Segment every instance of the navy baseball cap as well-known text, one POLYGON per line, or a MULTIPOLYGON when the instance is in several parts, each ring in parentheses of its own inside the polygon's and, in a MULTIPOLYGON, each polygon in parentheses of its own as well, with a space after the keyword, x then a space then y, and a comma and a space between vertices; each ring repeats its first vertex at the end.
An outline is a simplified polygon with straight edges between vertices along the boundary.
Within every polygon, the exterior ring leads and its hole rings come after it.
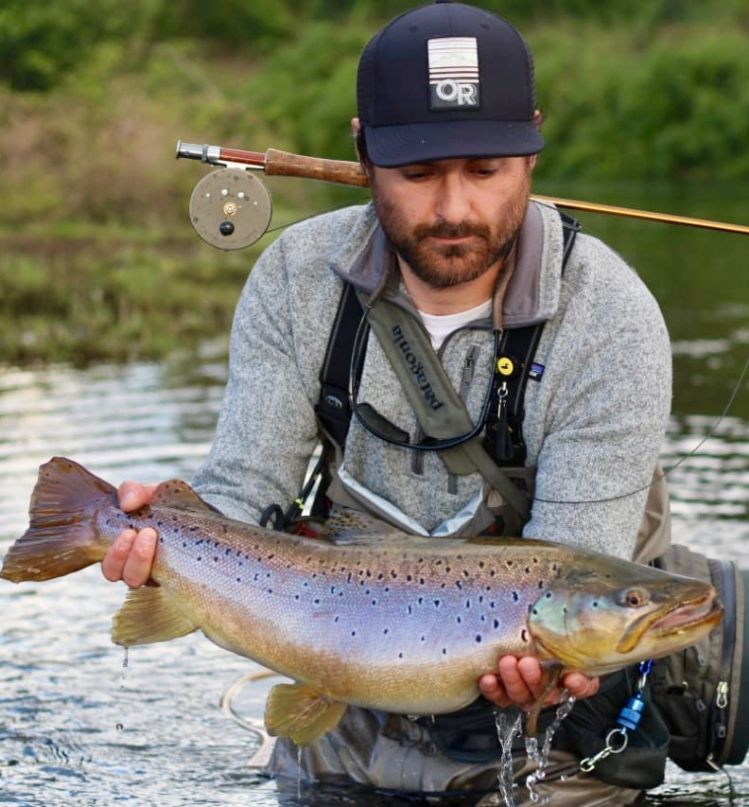
POLYGON ((357 81, 358 115, 363 129, 369 159, 377 166, 392 167, 439 159, 492 156, 513 156, 535 154, 543 148, 544 141, 534 122, 535 102, 534 71, 531 53, 517 30, 504 19, 468 4, 440 1, 405 12, 386 25, 367 44, 360 58, 357 81))

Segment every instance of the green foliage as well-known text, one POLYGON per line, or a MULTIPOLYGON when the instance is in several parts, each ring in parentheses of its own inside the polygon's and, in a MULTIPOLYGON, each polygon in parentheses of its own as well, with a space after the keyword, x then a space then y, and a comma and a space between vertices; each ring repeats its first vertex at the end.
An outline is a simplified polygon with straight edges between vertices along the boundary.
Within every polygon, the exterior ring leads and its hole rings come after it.
POLYGON ((47 90, 59 83, 72 68, 89 57, 95 43, 116 39, 136 45, 148 39, 155 12, 162 0, 129 0, 128 4, 117 0, 61 0, 57 3, 46 0, 4 0, 0 10, 0 81, 17 90, 47 90))
POLYGON ((272 131, 291 147, 302 152, 346 159, 355 158, 349 123, 356 110, 355 79, 359 54, 372 32, 368 26, 351 24, 344 26, 322 22, 316 22, 304 27, 297 39, 279 48, 264 62, 263 69, 250 80, 244 93, 247 103, 262 111, 262 116, 272 131))
POLYGON ((745 177, 749 169, 745 145, 749 138, 749 49, 743 33, 701 28, 697 35, 688 29, 669 30, 640 44, 634 32, 608 31, 566 25, 563 29, 542 32, 532 42, 537 53, 537 81, 540 105, 546 115, 545 133, 548 145, 541 162, 540 174, 547 177, 650 178, 675 178, 684 176, 745 177))

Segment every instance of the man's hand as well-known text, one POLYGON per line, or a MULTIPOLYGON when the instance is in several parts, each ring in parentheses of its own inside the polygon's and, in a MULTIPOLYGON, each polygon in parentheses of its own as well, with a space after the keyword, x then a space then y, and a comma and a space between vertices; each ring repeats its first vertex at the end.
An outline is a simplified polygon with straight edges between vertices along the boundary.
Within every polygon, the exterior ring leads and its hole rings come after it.
MULTIPOLYGON (((101 565, 103 576, 112 582, 122 580, 130 587, 138 587, 145 584, 150 576, 155 552, 157 537, 156 531, 151 528, 145 528, 139 531, 132 529, 125 530, 119 534, 103 559, 101 565)), ((124 512, 130 512, 151 503, 157 485, 144 485, 135 482, 127 481, 121 484, 118 490, 119 503, 124 512)))
MULTIPOLYGON (((483 696, 496 706, 503 708, 516 707, 528 709, 543 696, 547 685, 539 660, 529 656, 518 658, 514 656, 503 656, 499 661, 497 674, 484 674, 479 681, 479 687, 483 696)), ((562 688, 566 689, 570 695, 578 699, 589 697, 598 691, 599 679, 587 677, 581 673, 567 673, 557 686, 548 693, 545 699, 545 705, 551 705, 559 702, 562 688)))

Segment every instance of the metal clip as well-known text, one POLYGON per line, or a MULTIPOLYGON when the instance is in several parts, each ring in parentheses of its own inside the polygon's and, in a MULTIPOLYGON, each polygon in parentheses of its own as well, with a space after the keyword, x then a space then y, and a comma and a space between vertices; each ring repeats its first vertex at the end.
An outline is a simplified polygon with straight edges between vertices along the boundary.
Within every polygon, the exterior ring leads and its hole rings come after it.
POLYGON ((599 753, 591 757, 587 757, 581 761, 579 766, 582 771, 588 773, 592 771, 598 762, 613 754, 618 754, 625 750, 628 744, 628 736, 626 728, 615 728, 610 731, 606 738, 606 745, 599 753), (618 736, 621 738, 620 745, 614 745, 614 739, 618 736))

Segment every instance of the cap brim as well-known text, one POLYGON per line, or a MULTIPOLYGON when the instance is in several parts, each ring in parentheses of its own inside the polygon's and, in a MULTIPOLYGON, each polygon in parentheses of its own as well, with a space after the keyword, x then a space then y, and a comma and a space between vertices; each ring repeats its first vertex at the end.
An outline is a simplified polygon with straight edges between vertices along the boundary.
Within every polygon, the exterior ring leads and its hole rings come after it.
POLYGON ((523 156, 539 152, 544 147, 544 140, 533 121, 515 121, 457 120, 401 125, 375 126, 364 125, 367 153, 373 165, 384 167, 396 167, 410 164, 444 159, 492 156, 523 156))

